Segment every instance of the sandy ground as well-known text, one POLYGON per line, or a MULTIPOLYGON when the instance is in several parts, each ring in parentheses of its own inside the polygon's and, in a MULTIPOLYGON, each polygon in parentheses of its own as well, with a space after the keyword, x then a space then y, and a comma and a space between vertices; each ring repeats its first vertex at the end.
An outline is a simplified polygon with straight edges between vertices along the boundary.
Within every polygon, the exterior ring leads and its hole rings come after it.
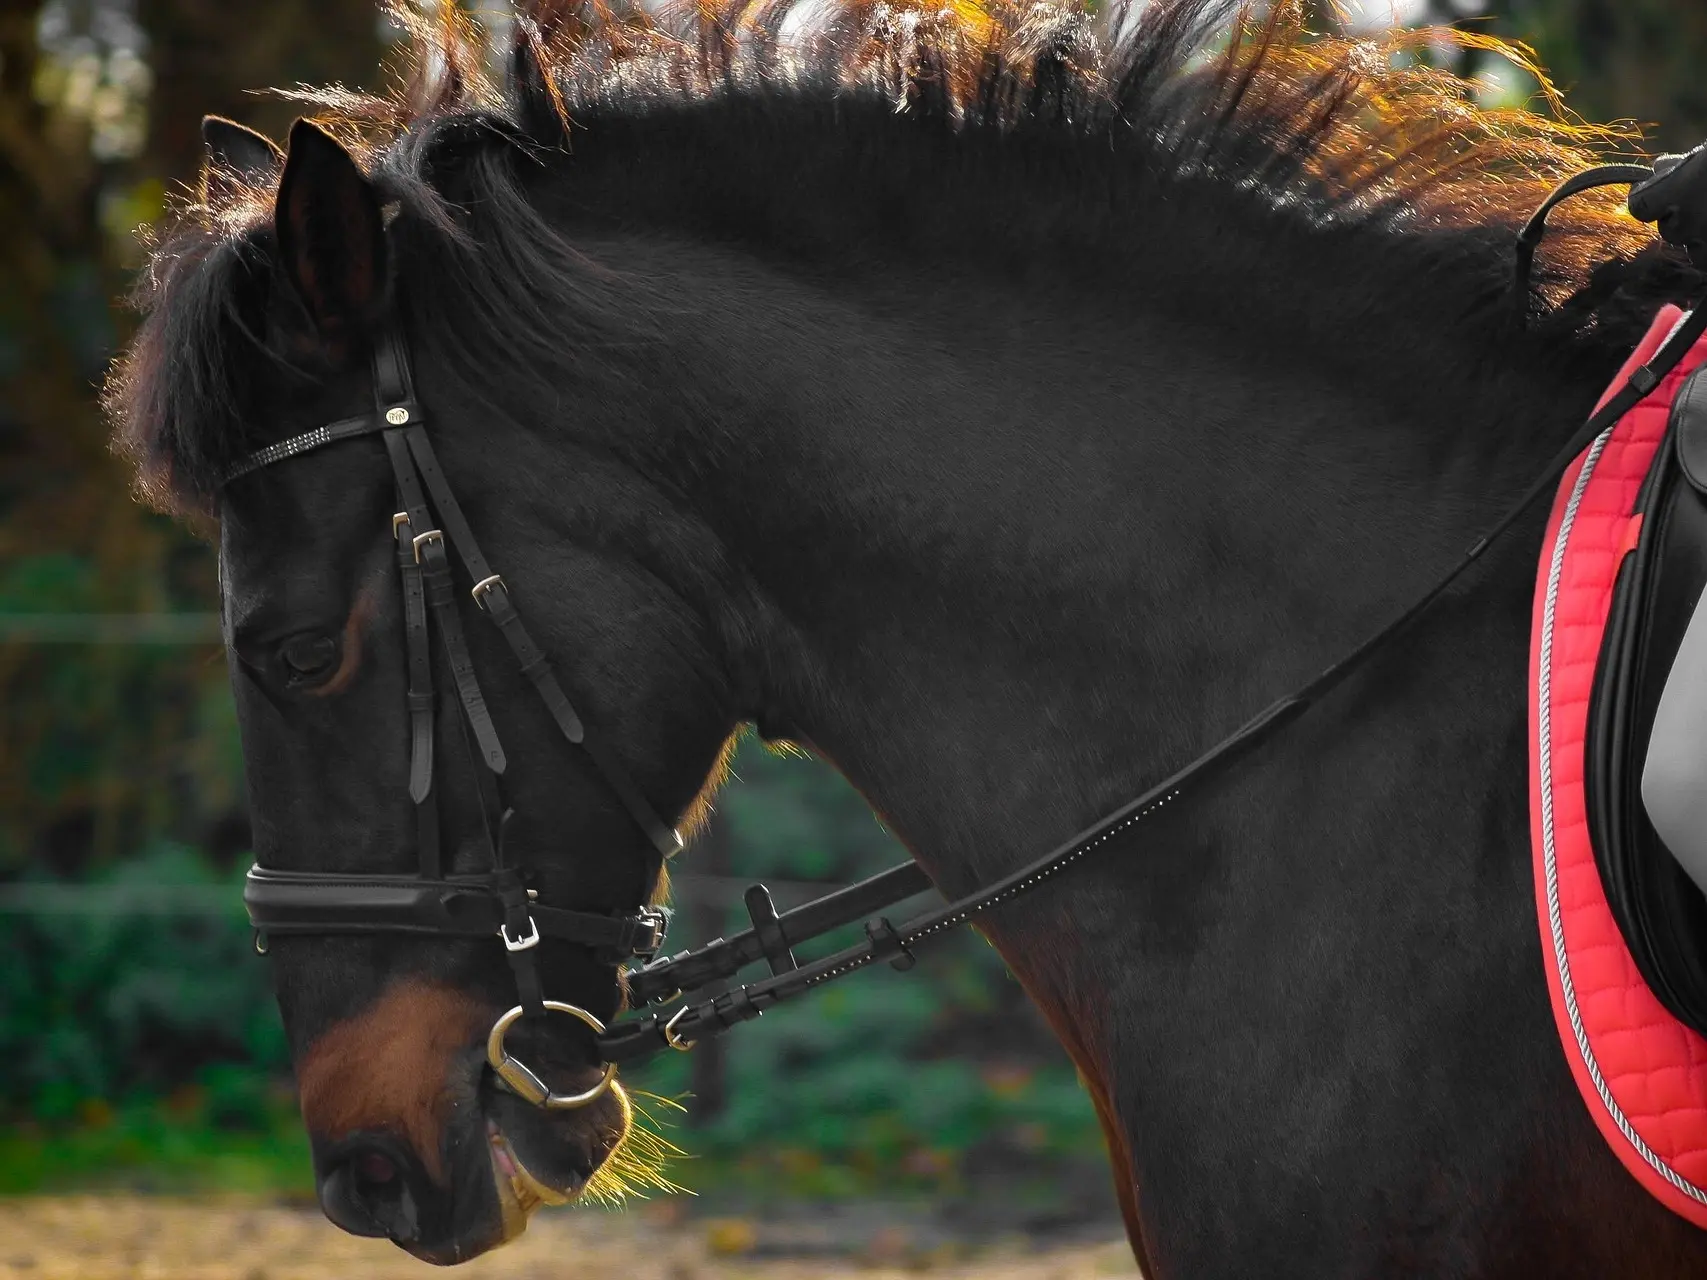
MULTIPOLYGON (((1000 1242, 974 1252, 961 1245, 920 1243, 906 1226, 872 1226, 862 1242, 815 1240, 811 1228, 742 1218, 692 1219, 665 1203, 619 1213, 567 1210, 539 1214, 526 1234, 503 1250, 456 1269, 457 1280, 580 1280, 798 1280, 859 1275, 869 1280, 898 1280, 927 1275, 992 1280, 1069 1280, 1138 1275, 1124 1240, 1032 1250, 1022 1241, 1000 1242)), ((314 1210, 243 1202, 191 1202, 119 1196, 0 1200, 0 1280, 424 1280, 434 1272, 385 1242, 357 1239, 335 1230, 314 1210)))

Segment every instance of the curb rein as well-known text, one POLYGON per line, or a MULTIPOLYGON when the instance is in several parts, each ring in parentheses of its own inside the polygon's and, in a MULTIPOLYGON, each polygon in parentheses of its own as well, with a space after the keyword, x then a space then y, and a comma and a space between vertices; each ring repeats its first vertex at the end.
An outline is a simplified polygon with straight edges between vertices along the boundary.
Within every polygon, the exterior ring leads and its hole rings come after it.
MULTIPOLYGON (((347 438, 380 434, 390 458, 401 508, 392 520, 403 594, 411 741, 410 793, 417 815, 418 875, 398 876, 250 869, 243 894, 260 952, 268 936, 388 932, 501 938, 515 977, 520 1002, 496 1021, 488 1037, 487 1059, 502 1083, 532 1104, 557 1110, 585 1106, 607 1091, 617 1066, 695 1044, 834 979, 886 960, 897 970, 913 967, 913 948, 1046 881, 1278 730, 1344 680, 1427 609, 1552 486, 1580 451, 1645 397, 1707 331, 1707 307, 1698 307, 1548 463, 1529 489, 1419 598, 1339 659, 1142 794, 1031 863, 978 891, 898 926, 876 913, 933 887, 926 873, 912 860, 780 915, 763 884, 745 891, 751 929, 659 961, 669 910, 645 907, 628 916, 599 915, 540 904, 522 869, 506 862, 501 782, 506 762, 464 640, 446 544, 453 545, 472 583, 470 597, 501 633, 567 740, 581 747, 650 842, 648 881, 683 842, 655 813, 622 764, 573 710, 547 659, 525 631, 503 579, 484 559, 436 459, 414 394, 406 348, 395 324, 381 332, 373 357, 375 412, 329 424, 262 449, 231 468, 226 481, 347 438), (475 768, 492 870, 484 875, 443 875, 433 782, 435 697, 430 629, 434 621, 462 710, 463 741, 484 767, 475 768), (771 975, 707 1000, 605 1024, 583 1008, 545 999, 534 950, 542 936, 586 946, 613 963, 641 961, 625 975, 632 1007, 667 1004, 764 960, 771 975), (504 1049, 505 1033, 520 1019, 548 1012, 570 1015, 592 1029, 605 1069, 598 1083, 580 1094, 558 1094, 504 1049), (803 966, 793 947, 864 918, 866 940, 803 966)), ((1552 208, 1593 186, 1631 183, 1630 211, 1707 269, 1707 151, 1706 146, 1681 157, 1661 157, 1654 168, 1613 164, 1578 174, 1557 188, 1518 235, 1515 292, 1519 324, 1528 314, 1530 269, 1552 208)))

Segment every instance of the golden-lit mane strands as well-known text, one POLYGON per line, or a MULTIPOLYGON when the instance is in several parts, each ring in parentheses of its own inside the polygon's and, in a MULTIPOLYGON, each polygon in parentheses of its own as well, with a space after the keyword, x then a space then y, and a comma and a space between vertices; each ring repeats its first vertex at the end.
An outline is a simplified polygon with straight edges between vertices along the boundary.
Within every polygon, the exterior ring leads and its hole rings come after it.
MULTIPOLYGON (((514 56, 533 62, 560 132, 579 107, 640 108, 662 95, 695 100, 728 92, 765 94, 786 85, 879 92, 899 106, 942 112, 952 122, 1011 128, 1045 108, 1040 77, 1047 75, 1059 111, 1082 128, 1148 127, 1169 140, 1185 168, 1219 170, 1232 181, 1308 179, 1337 218, 1401 215, 1425 227, 1519 222, 1561 176, 1633 141, 1628 130, 1586 124, 1569 116, 1529 50, 1485 35, 1448 30, 1396 31, 1369 37, 1327 36, 1307 30, 1301 0, 1281 0, 1262 13, 1221 0, 1162 0, 1138 10, 1127 2, 1095 15, 1072 0, 676 0, 656 10, 601 0, 530 0, 517 6, 514 56), (1479 106, 1476 83, 1419 56, 1443 42, 1500 56, 1537 79, 1546 112, 1479 106), (1220 37, 1226 46, 1202 69, 1195 60, 1220 37), (782 30, 796 17, 799 33, 785 45, 782 30)), ((459 113, 504 113, 500 95, 483 73, 484 33, 454 0, 442 0, 429 12, 392 0, 388 11, 407 37, 398 90, 383 98, 334 88, 291 90, 340 141, 377 147, 429 120, 459 113)), ((1562 210, 1542 266, 1554 296, 1581 286, 1592 260, 1634 252, 1648 237, 1605 195, 1562 210)))
MULTIPOLYGON (((1265 176, 1285 185, 1292 170, 1343 218, 1375 215, 1436 227, 1518 223, 1561 176, 1594 161, 1597 151, 1630 147, 1628 131, 1575 121, 1527 49, 1485 35, 1447 30, 1396 31, 1368 38, 1310 33, 1300 0, 1284 0, 1262 13, 1221 0, 1166 0, 1139 11, 1122 4, 1095 16, 1078 4, 993 0, 713 0, 679 0, 651 16, 638 9, 616 10, 599 0, 565 4, 546 0, 526 7, 544 29, 573 35, 548 47, 547 78, 560 85, 571 118, 577 100, 610 103, 667 90, 691 98, 785 82, 878 91, 901 106, 937 109, 954 122, 1012 127, 1039 111, 1038 80, 1046 66, 1076 123, 1091 129, 1111 97, 1122 121, 1158 125, 1188 167, 1229 170, 1228 161, 1260 161, 1265 176), (1546 112, 1478 105, 1478 84, 1419 56, 1443 42, 1498 55, 1537 78, 1546 112), (1227 33, 1225 49, 1205 70, 1192 70, 1190 58, 1227 33), (780 31, 798 13, 810 31, 783 49, 780 31), (1158 120, 1158 109, 1169 103, 1174 118, 1158 120)), ((1553 297, 1582 286, 1591 262, 1636 251, 1649 239, 1609 195, 1565 211, 1542 266, 1553 297)))
POLYGON ((543 95, 560 130, 566 134, 571 125, 568 106, 556 77, 548 71, 553 62, 553 41, 569 39, 558 24, 545 28, 529 13, 518 13, 515 24, 516 44, 512 52, 512 72, 519 95, 535 88, 543 95))
POLYGON ((310 119, 355 153, 372 159, 398 136, 429 120, 464 113, 502 110, 501 95, 485 71, 486 41, 481 26, 453 0, 438 0, 429 14, 406 0, 382 0, 382 12, 403 34, 402 52, 390 61, 390 73, 397 86, 388 94, 369 93, 336 85, 271 90, 277 96, 310 108, 310 119))
MULTIPOLYGON (((1571 116, 1530 50, 1489 36, 1447 29, 1401 30, 1370 38, 1312 36, 1305 28, 1299 3, 1291 0, 1260 19, 1242 15, 1223 60, 1220 81, 1228 128, 1256 128, 1267 136, 1275 156, 1295 152, 1343 219, 1381 211, 1418 227, 1517 226, 1561 178, 1596 161, 1603 152, 1632 150, 1636 139, 1628 129, 1588 124, 1571 116), (1495 53, 1537 79, 1546 112, 1479 105, 1478 84, 1422 57, 1445 41, 1461 49, 1495 53)), ((1633 254, 1650 241, 1650 233, 1623 213, 1617 194, 1603 192, 1560 210, 1544 254, 1553 300, 1582 286, 1595 262, 1633 254)))
MULTIPOLYGON (((1310 33, 1300 0, 1276 0, 1264 11, 1229 0, 1121 0, 1092 12, 1082 0, 687 0, 650 12, 636 0, 525 0, 517 16, 506 85, 485 77, 486 34, 451 0, 426 13, 392 0, 405 40, 392 93, 302 88, 286 93, 356 153, 406 225, 452 252, 479 330, 507 330, 504 346, 554 359, 567 324, 590 336, 634 314, 633 299, 588 301, 599 290, 524 189, 559 153, 604 130, 630 148, 655 118, 663 137, 693 126, 736 159, 759 121, 815 163, 896 166, 897 199, 941 200, 905 180, 922 128, 982 136, 967 146, 966 165, 989 165, 991 223, 1041 226, 1052 203, 1125 247, 1148 235, 1184 240, 1196 224, 1168 220, 1172 186, 1256 219, 1280 238, 1313 227, 1366 231, 1369 268, 1395 261, 1394 247, 1441 254, 1429 287, 1451 291, 1457 315, 1505 324, 1507 267, 1498 233, 1515 231, 1559 178, 1633 142, 1629 132, 1569 117, 1527 50, 1480 35, 1436 30, 1355 37, 1310 33), (1443 41, 1500 55, 1540 77, 1543 111, 1480 106, 1477 84, 1419 55, 1443 41), (1059 144, 1061 161, 1044 187, 1025 165, 1001 168, 1001 138, 1022 131, 1027 155, 1059 144), (875 98, 911 119, 891 127, 875 98), (1121 189, 1120 211, 1096 203, 1121 189)), ((244 435, 246 341, 239 298, 264 250, 272 189, 216 182, 156 251, 140 293, 151 316, 108 386, 118 446, 136 459, 152 498, 178 508, 204 506, 244 435)), ((1561 207, 1537 264, 1534 306, 1556 320, 1559 334, 1592 338, 1615 294, 1625 313, 1675 292, 1655 254, 1631 276, 1620 267, 1654 241, 1605 191, 1561 207)), ((885 221, 886 234, 927 236, 935 208, 922 202, 885 221)), ((809 199, 797 186, 778 183, 776 200, 809 199)), ((1175 261, 1193 256, 1192 243, 1167 247, 1175 261)), ((608 159, 614 147, 580 149, 608 159)))
MULTIPOLYGON (((225 238, 233 238, 270 218, 277 177, 263 185, 253 182, 245 175, 227 171, 214 172, 204 168, 198 186, 189 198, 175 197, 169 206, 180 216, 194 221, 225 238)), ((143 234, 152 247, 156 238, 151 230, 143 234)))
POLYGON ((641 87, 624 81, 626 69, 643 66, 647 75, 663 74, 666 86, 684 95, 694 93, 699 86, 680 75, 680 67, 688 61, 684 48, 637 3, 614 5, 604 0, 531 0, 518 6, 522 17, 533 22, 543 38, 534 46, 542 56, 539 73, 552 87, 558 101, 572 114, 571 101, 622 95, 625 89, 641 87))
POLYGON ((437 0, 430 14, 421 12, 406 0, 387 0, 387 13, 405 32, 417 52, 398 95, 409 123, 460 112, 498 108, 500 98, 485 71, 485 32, 455 0, 437 0))

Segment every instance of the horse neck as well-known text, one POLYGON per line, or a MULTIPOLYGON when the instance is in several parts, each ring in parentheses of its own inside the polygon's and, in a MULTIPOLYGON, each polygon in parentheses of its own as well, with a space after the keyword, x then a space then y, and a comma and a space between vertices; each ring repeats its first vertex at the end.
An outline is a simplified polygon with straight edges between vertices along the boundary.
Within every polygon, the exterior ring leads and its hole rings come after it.
POLYGON ((1088 290, 910 277, 899 309, 880 284, 832 293, 749 263, 708 254, 678 264, 672 278, 701 295, 681 308, 699 318, 675 336, 700 387, 692 431, 653 442, 651 465, 669 470, 762 602, 737 628, 761 729, 804 741, 844 772, 949 891, 962 890, 1012 868, 1121 802, 1335 658, 1428 586, 1517 492, 1585 412, 1598 371, 1559 383, 1499 366, 1452 337, 1393 322, 1378 380, 1323 358, 1308 335, 1194 327, 1163 315, 1102 306, 1088 290), (1460 381, 1439 372, 1452 366, 1484 371, 1460 381))

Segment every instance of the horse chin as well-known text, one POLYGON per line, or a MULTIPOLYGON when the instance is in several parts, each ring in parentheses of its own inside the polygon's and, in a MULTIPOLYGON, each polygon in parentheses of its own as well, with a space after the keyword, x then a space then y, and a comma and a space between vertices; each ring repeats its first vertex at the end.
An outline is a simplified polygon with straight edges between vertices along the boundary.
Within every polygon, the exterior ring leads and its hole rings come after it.
POLYGON ((594 1128, 595 1138, 578 1124, 573 1137, 534 1112, 504 1116, 505 1106, 496 1106, 486 1125, 490 1166, 502 1215, 502 1243, 523 1232, 531 1215, 542 1206, 567 1204, 579 1199, 599 1176, 600 1167, 623 1145, 632 1121, 630 1105, 620 1086, 613 1083, 599 1110, 615 1110, 594 1128))
POLYGON ((567 1204, 576 1199, 584 1188, 585 1181, 569 1174, 567 1186, 551 1185, 534 1174, 516 1153, 514 1146, 495 1121, 487 1121, 491 1168, 501 1210, 503 1223, 502 1242, 508 1242, 524 1231, 533 1213, 542 1206, 567 1204))

